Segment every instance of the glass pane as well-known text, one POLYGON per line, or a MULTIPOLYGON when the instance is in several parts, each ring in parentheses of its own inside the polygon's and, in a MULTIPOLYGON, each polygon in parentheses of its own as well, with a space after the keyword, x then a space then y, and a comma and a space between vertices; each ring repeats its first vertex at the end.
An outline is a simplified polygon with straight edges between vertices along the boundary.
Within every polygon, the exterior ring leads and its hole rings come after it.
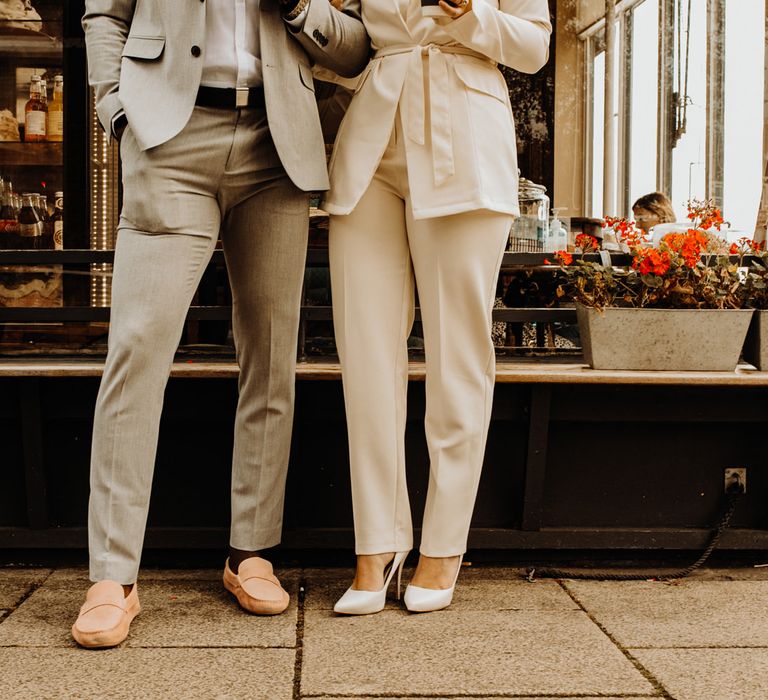
POLYGON ((603 179, 604 135, 605 75, 605 54, 604 50, 596 54, 593 63, 593 102, 591 107, 592 111, 592 193, 591 212, 592 216, 601 217, 603 212, 603 179))
POLYGON ((675 71, 674 88, 679 96, 679 140, 673 149, 672 201, 679 219, 685 210, 685 202, 692 198, 703 198, 705 194, 706 160, 706 121, 707 117, 706 102, 707 98, 706 87, 707 41, 706 27, 707 17, 707 0, 693 0, 690 4, 690 17, 688 17, 689 3, 679 3, 680 15, 675 40, 675 71), (687 28, 690 21, 690 32, 687 28))
MULTIPOLYGON (((65 197, 56 195, 65 191, 64 162, 65 143, 62 3, 54 0, 37 0, 33 3, 6 3, 0 22, 0 248, 7 250, 44 250, 62 246, 59 216, 52 218, 58 201, 62 205, 65 197)), ((33 307, 61 307, 64 303, 64 274, 62 265, 28 263, 23 265, 0 264, 0 307, 17 310, 33 307)), ((64 328, 58 323, 45 328, 20 323, 0 324, 0 354, 8 347, 31 348, 41 332, 52 338, 62 338, 64 328)))
POLYGON ((723 207, 725 218, 731 222, 732 229, 750 237, 754 231, 762 184, 762 154, 765 52, 765 5, 761 2, 737 1, 726 2, 725 41, 726 48, 725 67, 725 150, 723 207))
POLYGON ((630 205, 640 197, 656 190, 658 82, 658 45, 659 37, 658 24, 659 0, 647 0, 636 7, 633 14, 632 53, 631 66, 631 92, 629 154, 629 175, 630 205))
MULTIPOLYGON (((0 196, 9 205, 5 209, 0 234, 0 248, 54 248, 52 231, 49 227, 18 225, 19 195, 30 194, 47 197, 48 212, 52 210, 55 203, 55 193, 64 189, 63 166, 63 73, 62 10, 61 3, 36 2, 33 6, 21 2, 9 4, 0 20, 0 174, 3 180, 0 196)), ((42 206, 35 206, 35 211, 42 216, 42 206)))

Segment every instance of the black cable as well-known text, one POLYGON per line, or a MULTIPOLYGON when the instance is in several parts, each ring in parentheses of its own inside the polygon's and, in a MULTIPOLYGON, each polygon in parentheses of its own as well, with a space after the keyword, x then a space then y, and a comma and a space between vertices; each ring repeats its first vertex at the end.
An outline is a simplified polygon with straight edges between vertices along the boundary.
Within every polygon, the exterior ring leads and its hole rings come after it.
POLYGON ((527 579, 532 582, 537 578, 546 578, 609 581, 635 581, 651 579, 663 581, 680 579, 686 577, 704 564, 716 547, 729 524, 742 494, 738 493, 726 494, 726 508, 707 546, 697 560, 685 568, 666 573, 657 571, 647 571, 635 573, 596 573, 578 572, 552 568, 532 568, 527 570, 527 579))

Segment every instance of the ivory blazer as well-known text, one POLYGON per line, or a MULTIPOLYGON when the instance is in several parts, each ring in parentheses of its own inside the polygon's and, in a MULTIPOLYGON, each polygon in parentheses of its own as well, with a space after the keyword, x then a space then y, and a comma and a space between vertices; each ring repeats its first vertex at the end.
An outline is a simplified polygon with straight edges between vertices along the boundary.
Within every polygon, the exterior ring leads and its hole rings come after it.
MULTIPOLYGON (((162 144, 181 132, 192 114, 201 80, 205 47, 205 3, 194 0, 86 0, 83 21, 86 37, 90 82, 96 90, 97 110, 101 124, 110 134, 114 116, 125 113, 138 146, 143 150, 162 144)), ((314 91, 311 63, 315 62, 343 76, 354 76, 364 69, 370 54, 370 43, 360 18, 360 0, 344 0, 344 12, 336 11, 327 0, 311 0, 302 31, 293 33, 282 20, 277 0, 260 0, 260 47, 267 114, 272 138, 287 174, 301 190, 325 190, 328 186, 325 151, 314 91)))
POLYGON ((330 166, 331 187, 322 206, 331 214, 350 214, 369 185, 389 141, 398 109, 403 123, 412 211, 416 219, 444 216, 479 209, 519 215, 517 158, 514 122, 507 86, 497 64, 501 63, 522 72, 535 73, 547 62, 551 29, 547 0, 473 0, 473 10, 456 20, 424 18, 421 13, 420 0, 362 0, 362 17, 375 53, 357 82, 353 99, 340 126, 330 166))

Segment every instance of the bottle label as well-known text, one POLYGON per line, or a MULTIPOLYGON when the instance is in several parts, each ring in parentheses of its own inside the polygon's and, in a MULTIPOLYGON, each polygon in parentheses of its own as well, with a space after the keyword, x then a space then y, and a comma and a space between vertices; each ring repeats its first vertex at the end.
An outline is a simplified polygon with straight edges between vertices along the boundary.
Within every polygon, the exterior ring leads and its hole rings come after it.
POLYGON ((25 132, 26 136, 46 136, 46 113, 41 111, 32 111, 27 113, 26 112, 25 127, 25 132))
POLYGON ((63 111, 49 111, 48 116, 48 137, 50 138, 63 137, 64 126, 63 111))
POLYGON ((17 234, 19 231, 19 225, 17 221, 13 219, 0 219, 0 232, 10 233, 17 234))
POLYGON ((30 224, 19 224, 19 232, 22 237, 34 237, 41 236, 43 231, 41 226, 42 222, 37 222, 30 224))
POLYGON ((54 247, 55 250, 63 250, 63 239, 64 225, 63 221, 58 221, 54 222, 54 231, 53 235, 54 247))

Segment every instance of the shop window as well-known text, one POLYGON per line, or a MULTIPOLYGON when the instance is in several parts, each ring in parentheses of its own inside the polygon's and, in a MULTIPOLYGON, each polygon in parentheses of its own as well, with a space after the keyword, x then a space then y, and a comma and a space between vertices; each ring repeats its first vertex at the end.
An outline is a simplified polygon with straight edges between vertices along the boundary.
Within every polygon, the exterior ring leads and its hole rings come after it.
POLYGON ((646 0, 632 10, 629 26, 631 30, 629 38, 631 51, 628 61, 629 76, 628 111, 628 157, 625 161, 628 197, 624 203, 627 210, 640 196, 656 190, 658 142, 657 138, 658 86, 658 33, 659 0, 646 0))
POLYGON ((675 105, 676 123, 671 139, 672 179, 670 196, 679 219, 684 211, 684 203, 691 199, 704 197, 706 193, 707 129, 708 96, 707 85, 707 3, 702 0, 692 0, 692 2, 676 3, 675 32, 673 47, 673 100, 675 105))
POLYGON ((765 4, 761 2, 730 1, 725 6, 724 152, 723 207, 732 228, 744 235, 751 235, 755 228, 762 184, 762 157, 765 56, 765 36, 762 29, 765 25, 765 4))
POLYGON ((631 215, 631 203, 641 195, 657 189, 669 193, 679 218, 684 215, 686 201, 692 198, 713 198, 722 207, 735 235, 751 235, 754 229, 761 190, 765 65, 765 3, 736 0, 627 0, 617 3, 614 82, 615 104, 615 158, 613 168, 606 174, 603 161, 606 128, 604 117, 605 75, 605 18, 580 33, 584 46, 587 91, 585 97, 585 215, 599 217, 608 214, 631 215), (616 202, 603 202, 605 176, 615 182, 616 202))

